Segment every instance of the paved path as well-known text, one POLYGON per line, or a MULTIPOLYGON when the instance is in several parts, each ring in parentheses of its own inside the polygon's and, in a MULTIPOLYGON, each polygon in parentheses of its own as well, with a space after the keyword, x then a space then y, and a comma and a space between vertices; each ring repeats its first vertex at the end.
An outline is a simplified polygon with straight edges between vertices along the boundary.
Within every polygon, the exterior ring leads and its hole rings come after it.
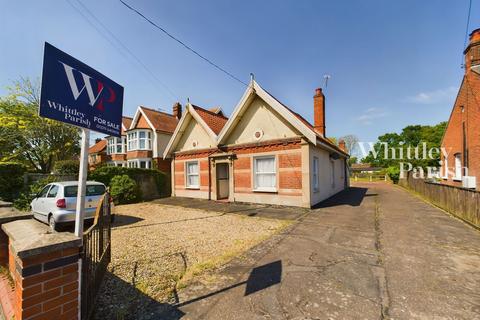
POLYGON ((398 187, 380 183, 358 185, 348 191, 341 194, 307 215, 286 234, 277 236, 251 252, 247 259, 236 261, 218 273, 217 280, 209 284, 197 283, 180 292, 178 306, 168 316, 165 312, 161 319, 249 319, 436 319, 480 319, 480 232, 447 215, 438 209, 427 204, 398 187))

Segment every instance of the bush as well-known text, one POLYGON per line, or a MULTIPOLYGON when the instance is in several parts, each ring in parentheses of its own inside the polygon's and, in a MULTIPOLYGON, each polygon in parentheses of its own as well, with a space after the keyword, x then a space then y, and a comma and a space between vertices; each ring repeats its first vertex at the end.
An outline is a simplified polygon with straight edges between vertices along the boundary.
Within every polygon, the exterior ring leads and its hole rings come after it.
POLYGON ((77 160, 60 160, 55 162, 53 172, 56 174, 73 175, 77 175, 79 171, 79 161, 77 160))
POLYGON ((26 170, 25 166, 23 164, 12 162, 2 162, 0 165, 0 199, 11 202, 19 195, 22 190, 23 186, 23 176, 26 170))
POLYGON ((127 175, 119 175, 115 176, 111 179, 110 186, 110 193, 114 200, 115 204, 125 204, 138 202, 140 200, 139 189, 137 183, 131 178, 127 175))
POLYGON ((393 183, 397 184, 399 180, 400 171, 399 167, 395 166, 393 166, 388 168, 387 169, 387 174, 389 177, 393 182, 393 183))
POLYGON ((111 180, 116 176, 121 175, 126 175, 135 180, 144 175, 148 175, 153 176, 156 182, 158 192, 161 196, 170 195, 170 180, 166 174, 158 170, 154 169, 129 168, 123 167, 105 166, 97 168, 89 173, 88 179, 91 180, 101 182, 108 186, 112 185, 111 184, 111 180))
POLYGON ((44 186, 50 183, 57 181, 56 176, 50 176, 33 183, 23 190, 19 196, 13 203, 14 207, 19 210, 26 211, 30 210, 30 204, 36 194, 37 194, 42 190, 44 186))

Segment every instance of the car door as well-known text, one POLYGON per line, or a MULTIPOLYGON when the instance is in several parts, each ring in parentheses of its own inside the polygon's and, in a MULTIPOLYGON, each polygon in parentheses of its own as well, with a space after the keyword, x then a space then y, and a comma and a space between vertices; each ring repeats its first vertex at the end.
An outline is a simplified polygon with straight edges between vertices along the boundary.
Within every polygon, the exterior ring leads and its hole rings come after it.
POLYGON ((47 213, 45 213, 46 209, 45 204, 46 197, 48 192, 51 187, 51 183, 42 189, 37 196, 32 202, 32 210, 34 214, 39 215, 41 216, 37 217, 42 220, 46 220, 46 217, 47 213))
POLYGON ((56 210, 57 210, 56 203, 56 199, 59 189, 59 185, 53 184, 49 190, 46 197, 44 201, 44 211, 48 217, 48 214, 56 210))

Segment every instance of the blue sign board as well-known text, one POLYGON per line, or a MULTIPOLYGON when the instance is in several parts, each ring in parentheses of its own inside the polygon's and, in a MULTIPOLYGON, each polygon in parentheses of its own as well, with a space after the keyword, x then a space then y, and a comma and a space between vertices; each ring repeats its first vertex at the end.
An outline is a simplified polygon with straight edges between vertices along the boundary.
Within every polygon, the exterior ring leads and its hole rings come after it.
POLYGON ((85 64, 45 42, 44 58, 39 115, 45 117, 113 136, 121 137, 123 99, 123 87, 85 64))

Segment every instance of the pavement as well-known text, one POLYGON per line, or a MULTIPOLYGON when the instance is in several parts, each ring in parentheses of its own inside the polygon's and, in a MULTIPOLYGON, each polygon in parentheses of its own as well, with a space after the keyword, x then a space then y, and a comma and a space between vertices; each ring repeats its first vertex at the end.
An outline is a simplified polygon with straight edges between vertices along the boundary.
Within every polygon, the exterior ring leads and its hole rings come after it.
POLYGON ((293 319, 480 319, 480 232, 426 203, 399 187, 383 183, 361 183, 323 203, 319 207, 300 217, 298 222, 282 234, 277 235, 250 251, 246 257, 236 259, 215 274, 215 280, 194 283, 176 294, 177 304, 159 306, 155 313, 158 319, 249 319, 293 319))

